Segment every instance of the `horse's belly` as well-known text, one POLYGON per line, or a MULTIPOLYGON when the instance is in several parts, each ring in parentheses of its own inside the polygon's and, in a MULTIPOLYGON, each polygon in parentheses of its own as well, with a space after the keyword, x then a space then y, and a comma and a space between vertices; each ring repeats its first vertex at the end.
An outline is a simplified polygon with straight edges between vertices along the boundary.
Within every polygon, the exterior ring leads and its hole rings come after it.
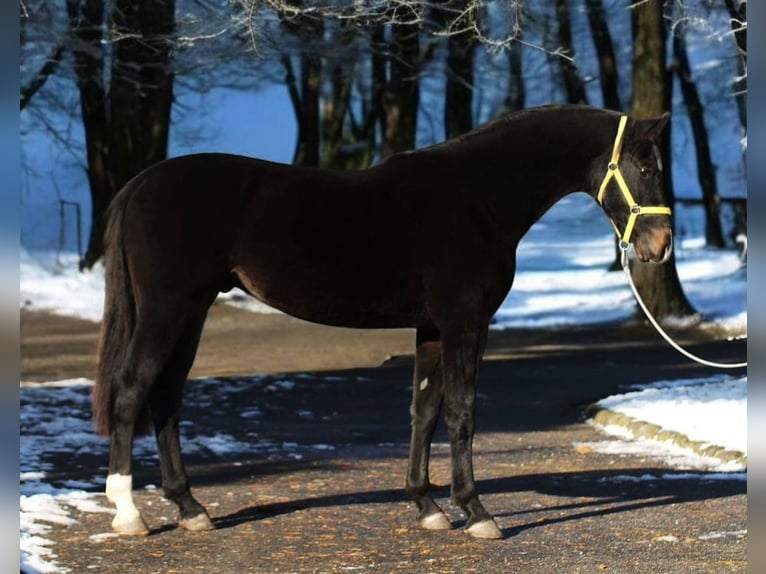
POLYGON ((289 315, 308 321, 327 325, 356 328, 401 328, 414 326, 418 313, 417 296, 407 287, 406 282, 396 281, 378 274, 368 276, 362 273, 353 276, 341 273, 314 275, 303 273, 253 274, 234 269, 243 285, 250 294, 264 303, 289 315))

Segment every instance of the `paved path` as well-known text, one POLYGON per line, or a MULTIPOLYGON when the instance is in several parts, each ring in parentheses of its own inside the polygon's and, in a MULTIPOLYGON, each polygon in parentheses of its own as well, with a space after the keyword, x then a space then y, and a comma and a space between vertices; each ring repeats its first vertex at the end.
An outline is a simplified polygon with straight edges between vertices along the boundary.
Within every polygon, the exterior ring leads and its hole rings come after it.
MULTIPOLYGON (((53 528, 57 563, 76 572, 130 573, 347 572, 404 573, 686 573, 744 572, 746 568, 746 482, 711 479, 702 474, 685 475, 644 457, 601 454, 577 444, 605 440, 605 436, 582 420, 585 406, 632 383, 711 375, 710 369, 692 365, 652 337, 636 339, 617 328, 613 333, 584 331, 508 349, 496 338, 481 373, 475 460, 479 490, 505 536, 501 541, 473 541, 461 529, 465 517, 448 503, 449 465, 444 428, 439 429, 433 454, 432 482, 456 529, 449 532, 423 532, 414 525, 415 511, 402 492, 409 428, 408 415, 411 358, 393 358, 382 367, 325 372, 314 378, 298 378, 293 389, 263 394, 260 384, 216 400, 214 410, 186 404, 185 417, 201 432, 225 432, 244 441, 249 430, 238 413, 254 404, 261 412, 257 433, 285 447, 275 454, 214 456, 197 453, 187 456, 193 488, 199 500, 208 507, 218 529, 205 533, 189 533, 176 528, 174 508, 146 484, 158 484, 159 471, 153 464, 141 463, 136 471, 137 502, 153 531, 147 538, 115 538, 100 536, 109 531, 109 514, 71 512, 79 522, 53 528), (333 445, 332 450, 311 445, 333 445)), ((57 461, 56 477, 90 476, 107 462, 73 454, 57 461)), ((718 360, 742 360, 746 343, 696 343, 691 350, 718 360)))

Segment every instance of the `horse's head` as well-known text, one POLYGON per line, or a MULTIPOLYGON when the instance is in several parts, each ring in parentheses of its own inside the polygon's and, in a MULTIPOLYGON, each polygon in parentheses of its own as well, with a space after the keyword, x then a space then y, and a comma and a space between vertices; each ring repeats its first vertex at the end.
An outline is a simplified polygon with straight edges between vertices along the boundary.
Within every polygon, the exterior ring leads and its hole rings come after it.
POLYGON ((659 150, 660 136, 670 117, 666 114, 657 119, 629 121, 626 115, 621 118, 611 154, 602 156, 596 163, 595 187, 597 200, 611 221, 620 241, 620 249, 627 250, 633 244, 639 260, 646 262, 662 263, 668 260, 672 251, 671 209, 666 204, 663 186, 662 164, 659 150))

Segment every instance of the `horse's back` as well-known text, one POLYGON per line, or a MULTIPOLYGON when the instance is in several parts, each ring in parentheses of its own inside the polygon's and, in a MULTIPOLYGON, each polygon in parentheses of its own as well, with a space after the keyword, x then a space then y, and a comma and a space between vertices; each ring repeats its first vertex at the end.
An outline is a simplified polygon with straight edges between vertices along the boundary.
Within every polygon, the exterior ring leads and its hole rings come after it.
POLYGON ((422 200, 407 191, 404 182, 395 190, 384 170, 345 172, 303 168, 226 154, 199 154, 170 159, 152 166, 129 183, 114 202, 122 222, 121 243, 126 249, 138 281, 153 288, 193 287, 206 291, 213 289, 224 291, 238 284, 263 301, 296 316, 317 322, 355 326, 403 326, 411 321, 418 288, 414 262, 418 252, 414 244, 422 226, 422 200))

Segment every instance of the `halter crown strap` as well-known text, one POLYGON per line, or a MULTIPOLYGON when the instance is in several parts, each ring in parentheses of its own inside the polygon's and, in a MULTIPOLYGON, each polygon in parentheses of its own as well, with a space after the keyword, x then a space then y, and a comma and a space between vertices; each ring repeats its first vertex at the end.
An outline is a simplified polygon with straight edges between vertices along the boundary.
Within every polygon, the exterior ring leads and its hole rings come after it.
POLYGON ((615 180, 630 209, 630 213, 623 233, 621 234, 615 222, 610 218, 612 224, 619 239, 620 250, 627 251, 632 233, 637 219, 639 215, 671 215, 671 207, 658 206, 643 207, 636 203, 623 176, 619 167, 619 163, 624 137, 624 132, 629 116, 623 115, 620 119, 611 157, 607 168, 607 172, 600 186, 597 196, 598 203, 603 206, 603 197, 608 186, 612 179, 615 180))

